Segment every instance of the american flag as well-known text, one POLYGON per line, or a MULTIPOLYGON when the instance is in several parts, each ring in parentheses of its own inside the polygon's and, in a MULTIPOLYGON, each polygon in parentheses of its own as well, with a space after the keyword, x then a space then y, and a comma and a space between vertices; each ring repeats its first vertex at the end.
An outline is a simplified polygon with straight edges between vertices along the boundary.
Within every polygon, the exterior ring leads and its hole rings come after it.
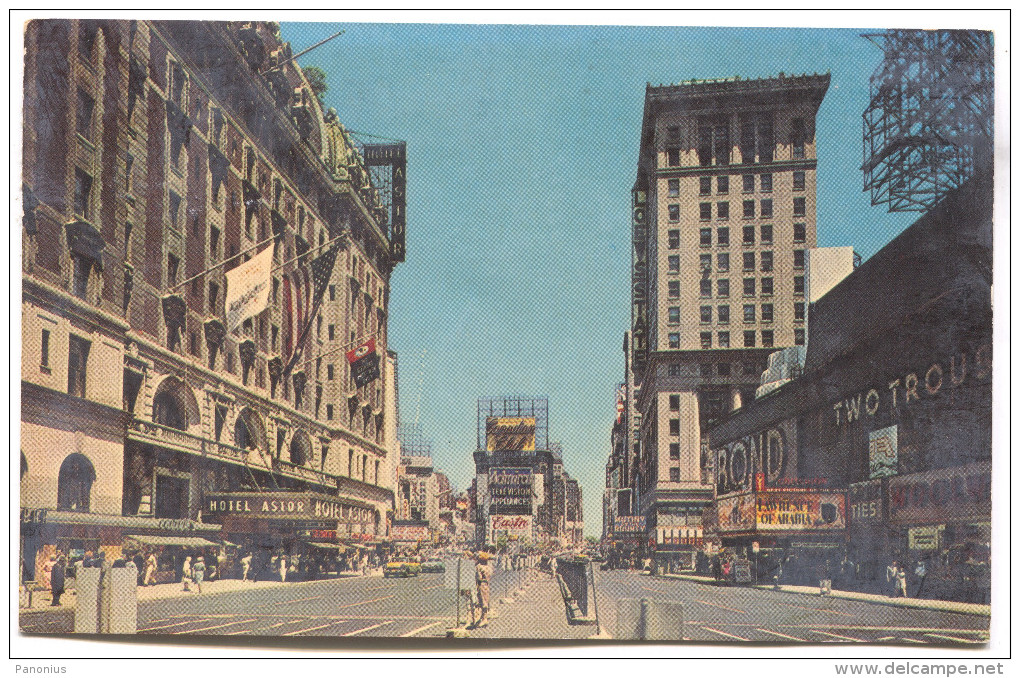
POLYGON ((303 344, 309 333, 312 323, 330 279, 340 245, 338 242, 310 263, 311 281, 309 281, 307 270, 299 270, 293 274, 297 307, 293 353, 285 371, 286 374, 292 369, 303 344))

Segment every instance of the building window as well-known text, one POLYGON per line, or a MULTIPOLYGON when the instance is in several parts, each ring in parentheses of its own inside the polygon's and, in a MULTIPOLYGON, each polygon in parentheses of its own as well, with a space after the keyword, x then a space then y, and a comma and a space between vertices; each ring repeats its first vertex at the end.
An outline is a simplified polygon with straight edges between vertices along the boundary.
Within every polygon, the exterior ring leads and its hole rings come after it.
POLYGON ((761 244, 772 244, 773 240, 773 225, 769 224, 763 224, 761 227, 761 244))
POLYGON ((670 467, 669 472, 670 482, 680 482, 680 469, 676 467, 670 467))
POLYGON ((755 331, 749 330, 744 332, 744 347, 755 347, 756 340, 755 331))
POLYGON ((91 218, 91 191, 93 183, 92 176, 78 168, 75 168, 75 188, 73 209, 75 214, 87 221, 91 218))
POLYGON ((712 348, 712 332, 700 332, 700 344, 702 349, 708 349, 712 348))
POLYGON ((712 367, 711 363, 701 363, 699 366, 700 377, 707 378, 712 376, 712 367))
POLYGON ((50 331, 43 329, 41 336, 41 345, 40 368, 49 368, 50 331))
POLYGON ((772 295, 774 292, 773 277, 763 277, 761 280, 761 295, 772 295))
POLYGON ((729 305, 721 305, 717 307, 717 319, 720 324, 729 324, 730 312, 729 314, 730 309, 729 305))
POLYGON ((674 418, 669 420, 669 435, 674 436, 679 436, 679 418, 674 418))
POLYGON ((753 225, 743 226, 743 244, 749 246, 754 245, 755 241, 755 229, 753 225))
POLYGON ((804 328, 794 328, 794 341, 795 345, 805 345, 805 332, 804 328))
POLYGON ((772 251, 765 251, 761 253, 760 265, 761 263, 761 271, 766 272, 770 272, 773 270, 774 260, 774 255, 772 251))
POLYGON ((679 411, 680 405, 680 398, 678 394, 669 394, 669 407, 671 411, 679 411))
POLYGON ((742 176, 742 189, 744 193, 753 193, 755 189, 755 179, 753 174, 746 174, 742 176))
MULTIPOLYGON (((669 364, 668 367, 668 376, 674 377, 677 376, 682 376, 683 372, 682 366, 677 364, 669 364)), ((635 453, 637 452, 636 445, 635 447, 635 453)))
POLYGON ((802 295, 805 293, 805 276, 794 276, 794 293, 802 295))
MULTIPOLYGON (((700 287, 700 293, 701 297, 707 298, 711 296, 712 285, 712 281, 709 279, 703 279, 699 281, 700 287)), ((677 298, 679 295, 677 293, 677 298)), ((678 285, 679 288, 679 282, 678 285)))
POLYGON ((772 192, 773 188, 773 175, 770 173, 767 173, 760 175, 760 183, 762 192, 772 192))
POLYGON ((710 195, 712 187, 712 181, 711 177, 701 177, 699 180, 699 195, 710 195))
POLYGON ((745 323, 751 323, 755 322, 756 314, 756 308, 754 304, 745 304, 743 307, 743 318, 745 323))
POLYGON ((802 197, 795 197, 793 200, 793 216, 806 216, 806 198, 802 197))
POLYGON ((679 298, 680 294, 680 281, 672 280, 668 282, 668 298, 679 298))
POLYGON ((679 324, 681 316, 680 315, 680 307, 674 307, 669 307, 668 312, 668 322, 671 324, 679 324))
POLYGON ((718 296, 724 298, 728 298, 730 293, 729 280, 727 279, 721 279, 717 281, 717 290, 718 296))
POLYGON ((667 232, 668 242, 668 249, 678 249, 680 245, 680 231, 677 229, 672 229, 667 232))
POLYGON ((761 332, 762 338, 762 347, 773 347, 774 341, 773 334, 773 330, 764 330, 761 332))
MULTIPOLYGON (((743 255, 743 270, 753 272, 755 269, 755 252, 744 252, 743 255)), ((753 229, 752 232, 753 235, 753 229)))
POLYGON ((168 214, 171 227, 175 229, 179 229, 180 219, 180 215, 182 198, 173 191, 169 191, 168 214))
POLYGON ((729 203, 725 201, 716 203, 717 211, 717 220, 729 220, 729 203))
POLYGON ((330 286, 329 284, 329 297, 330 301, 335 301, 336 299, 336 286, 331 284, 330 286))
POLYGON ((774 304, 762 304, 761 309, 761 320, 764 322, 772 322, 774 318, 774 304))
POLYGON ((78 93, 78 103, 76 125, 77 133, 87 140, 91 140, 92 136, 93 120, 95 104, 94 98, 79 88, 78 93))
POLYGON ((88 292, 88 285, 92 262, 87 258, 76 253, 71 253, 72 273, 72 293, 77 297, 84 300, 87 296, 88 292))
POLYGON ((712 254, 700 254, 699 257, 699 270, 703 273, 707 272, 711 272, 712 258, 712 254))
POLYGON ((743 283, 743 293, 745 297, 751 297, 755 296, 756 288, 756 283, 755 278, 744 278, 743 283))
POLYGON ((805 190, 805 171, 794 171, 793 174, 793 190, 805 190))
POLYGON ((773 203, 772 199, 762 199, 761 202, 761 218, 773 218, 773 203))
POLYGON ((69 338, 68 381, 68 395, 84 398, 86 394, 86 385, 87 363, 91 342, 72 334, 69 338))
POLYGON ((742 204, 743 208, 743 218, 754 218, 755 214, 755 200, 744 200, 742 204))
POLYGON ((717 369, 717 374, 720 376, 729 376, 731 372, 731 368, 729 363, 720 363, 716 365, 717 369))
POLYGON ((793 250, 793 265, 795 269, 803 269, 805 266, 805 250, 801 249, 793 250))
POLYGON ((700 246, 705 247, 710 247, 712 243, 712 232, 711 228, 700 228, 700 246))
POLYGON ((668 193, 669 197, 679 197, 679 179, 673 179, 668 179, 668 193))
POLYGON ((179 260, 174 254, 168 254, 167 259, 167 283, 168 287, 176 284, 179 270, 179 260))
POLYGON ((670 273, 678 273, 680 269, 680 260, 679 255, 670 255, 667 257, 668 269, 670 273))
POLYGON ((329 326, 328 324, 328 340, 334 340, 335 338, 335 326, 334 324, 330 324, 329 326))
POLYGON ((327 380, 331 381, 334 380, 334 364, 330 363, 331 364, 327 364, 327 380))
POLYGON ((717 270, 720 272, 729 272, 729 253, 718 253, 716 261, 717 261, 717 270))
POLYGON ((668 344, 670 349, 680 349, 680 333, 668 333, 668 344))
POLYGON ((700 307, 700 319, 701 323, 712 323, 712 306, 705 305, 700 307))
POLYGON ((805 158, 805 141, 806 137, 805 126, 805 122, 803 118, 797 118, 792 120, 792 145, 793 149, 792 154, 794 159, 801 159, 805 158))
POLYGON ((667 158, 667 166, 675 167, 680 165, 680 149, 675 147, 671 148, 668 148, 666 152, 667 158))
POLYGON ((680 220, 680 206, 676 204, 672 204, 668 206, 669 221, 676 222, 680 220))
POLYGON ((96 476, 94 468, 90 461, 83 455, 78 453, 73 453, 67 457, 61 465, 58 475, 57 506, 59 510, 82 512, 89 512, 91 492, 96 476))
POLYGON ((669 443, 669 453, 670 459, 679 459, 680 455, 680 447, 679 443, 669 443))
POLYGON ((806 242, 806 224, 802 223, 793 223, 793 241, 796 243, 802 243, 806 242))
POLYGON ((794 302, 794 319, 802 322, 805 318, 805 302, 794 302))
POLYGON ((219 256, 220 234, 220 230, 215 227, 210 227, 210 256, 213 261, 218 260, 219 256))
POLYGON ((210 314, 217 315, 217 304, 219 288, 216 283, 209 283, 209 310, 210 314))
POLYGON ((326 420, 333 420, 334 416, 333 404, 326 404, 326 420))
POLYGON ((699 120, 698 139, 698 148, 699 162, 701 166, 722 165, 728 165, 730 160, 729 120, 709 119, 699 120))
POLYGON ((740 129, 740 147, 742 163, 747 164, 753 164, 755 161, 755 131, 754 122, 750 120, 742 121, 740 129))
POLYGON ((729 188, 729 176, 725 175, 717 177, 717 194, 728 194, 729 188))
POLYGON ((711 220, 712 211, 712 207, 711 203, 707 202, 703 202, 699 204, 700 216, 700 220, 705 221, 711 220))
POLYGON ((717 229, 717 244, 721 246, 728 246, 730 241, 729 238, 729 227, 721 227, 717 229))
POLYGON ((718 334, 718 343, 720 348, 730 348, 730 335, 729 331, 719 331, 718 334))

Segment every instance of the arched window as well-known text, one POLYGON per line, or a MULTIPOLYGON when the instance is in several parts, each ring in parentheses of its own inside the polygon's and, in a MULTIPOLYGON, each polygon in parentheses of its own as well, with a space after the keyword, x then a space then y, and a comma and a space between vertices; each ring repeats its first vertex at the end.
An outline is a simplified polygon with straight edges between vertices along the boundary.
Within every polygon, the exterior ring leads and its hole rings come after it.
POLYGON ((96 478, 93 465, 85 456, 76 453, 68 456, 61 465, 58 478, 57 508, 63 510, 86 512, 90 511, 90 498, 92 486, 96 478))
POLYGON ((290 461, 295 464, 302 466, 308 464, 312 456, 311 444, 307 433, 301 431, 297 431, 292 438, 290 448, 290 461))
POLYGON ((234 438, 236 447, 252 450, 268 450, 264 428, 258 415, 249 408, 244 408, 239 414, 235 423, 234 438))
POLYGON ((173 377, 168 377, 157 387, 153 402, 153 422, 179 430, 186 431, 188 427, 200 424, 200 416, 197 402, 189 387, 180 379, 173 377))

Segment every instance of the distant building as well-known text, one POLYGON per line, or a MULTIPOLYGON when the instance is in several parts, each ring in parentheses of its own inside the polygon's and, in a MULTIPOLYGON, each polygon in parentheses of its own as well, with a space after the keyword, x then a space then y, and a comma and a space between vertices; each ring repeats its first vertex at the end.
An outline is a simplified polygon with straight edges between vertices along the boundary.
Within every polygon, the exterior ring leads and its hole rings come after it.
POLYGON ((631 354, 639 429, 633 476, 633 514, 644 516, 644 540, 662 567, 690 570, 703 540, 702 512, 712 502, 712 461, 706 438, 711 423, 753 400, 769 355, 781 347, 804 345, 807 331, 807 251, 815 245, 816 113, 829 85, 829 75, 781 76, 772 78, 688 81, 677 85, 647 87, 633 200, 632 236, 633 248, 631 354))

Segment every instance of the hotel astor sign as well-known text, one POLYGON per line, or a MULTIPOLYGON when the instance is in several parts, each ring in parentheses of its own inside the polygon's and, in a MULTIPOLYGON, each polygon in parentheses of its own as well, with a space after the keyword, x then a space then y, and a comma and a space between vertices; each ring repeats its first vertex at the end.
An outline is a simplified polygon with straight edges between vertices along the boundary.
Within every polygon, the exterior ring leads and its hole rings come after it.
POLYGON ((212 515, 241 515, 253 518, 289 518, 303 520, 352 520, 364 522, 362 514, 367 514, 368 510, 361 507, 347 505, 332 497, 309 492, 242 492, 236 493, 207 494, 204 504, 205 513, 212 515))

